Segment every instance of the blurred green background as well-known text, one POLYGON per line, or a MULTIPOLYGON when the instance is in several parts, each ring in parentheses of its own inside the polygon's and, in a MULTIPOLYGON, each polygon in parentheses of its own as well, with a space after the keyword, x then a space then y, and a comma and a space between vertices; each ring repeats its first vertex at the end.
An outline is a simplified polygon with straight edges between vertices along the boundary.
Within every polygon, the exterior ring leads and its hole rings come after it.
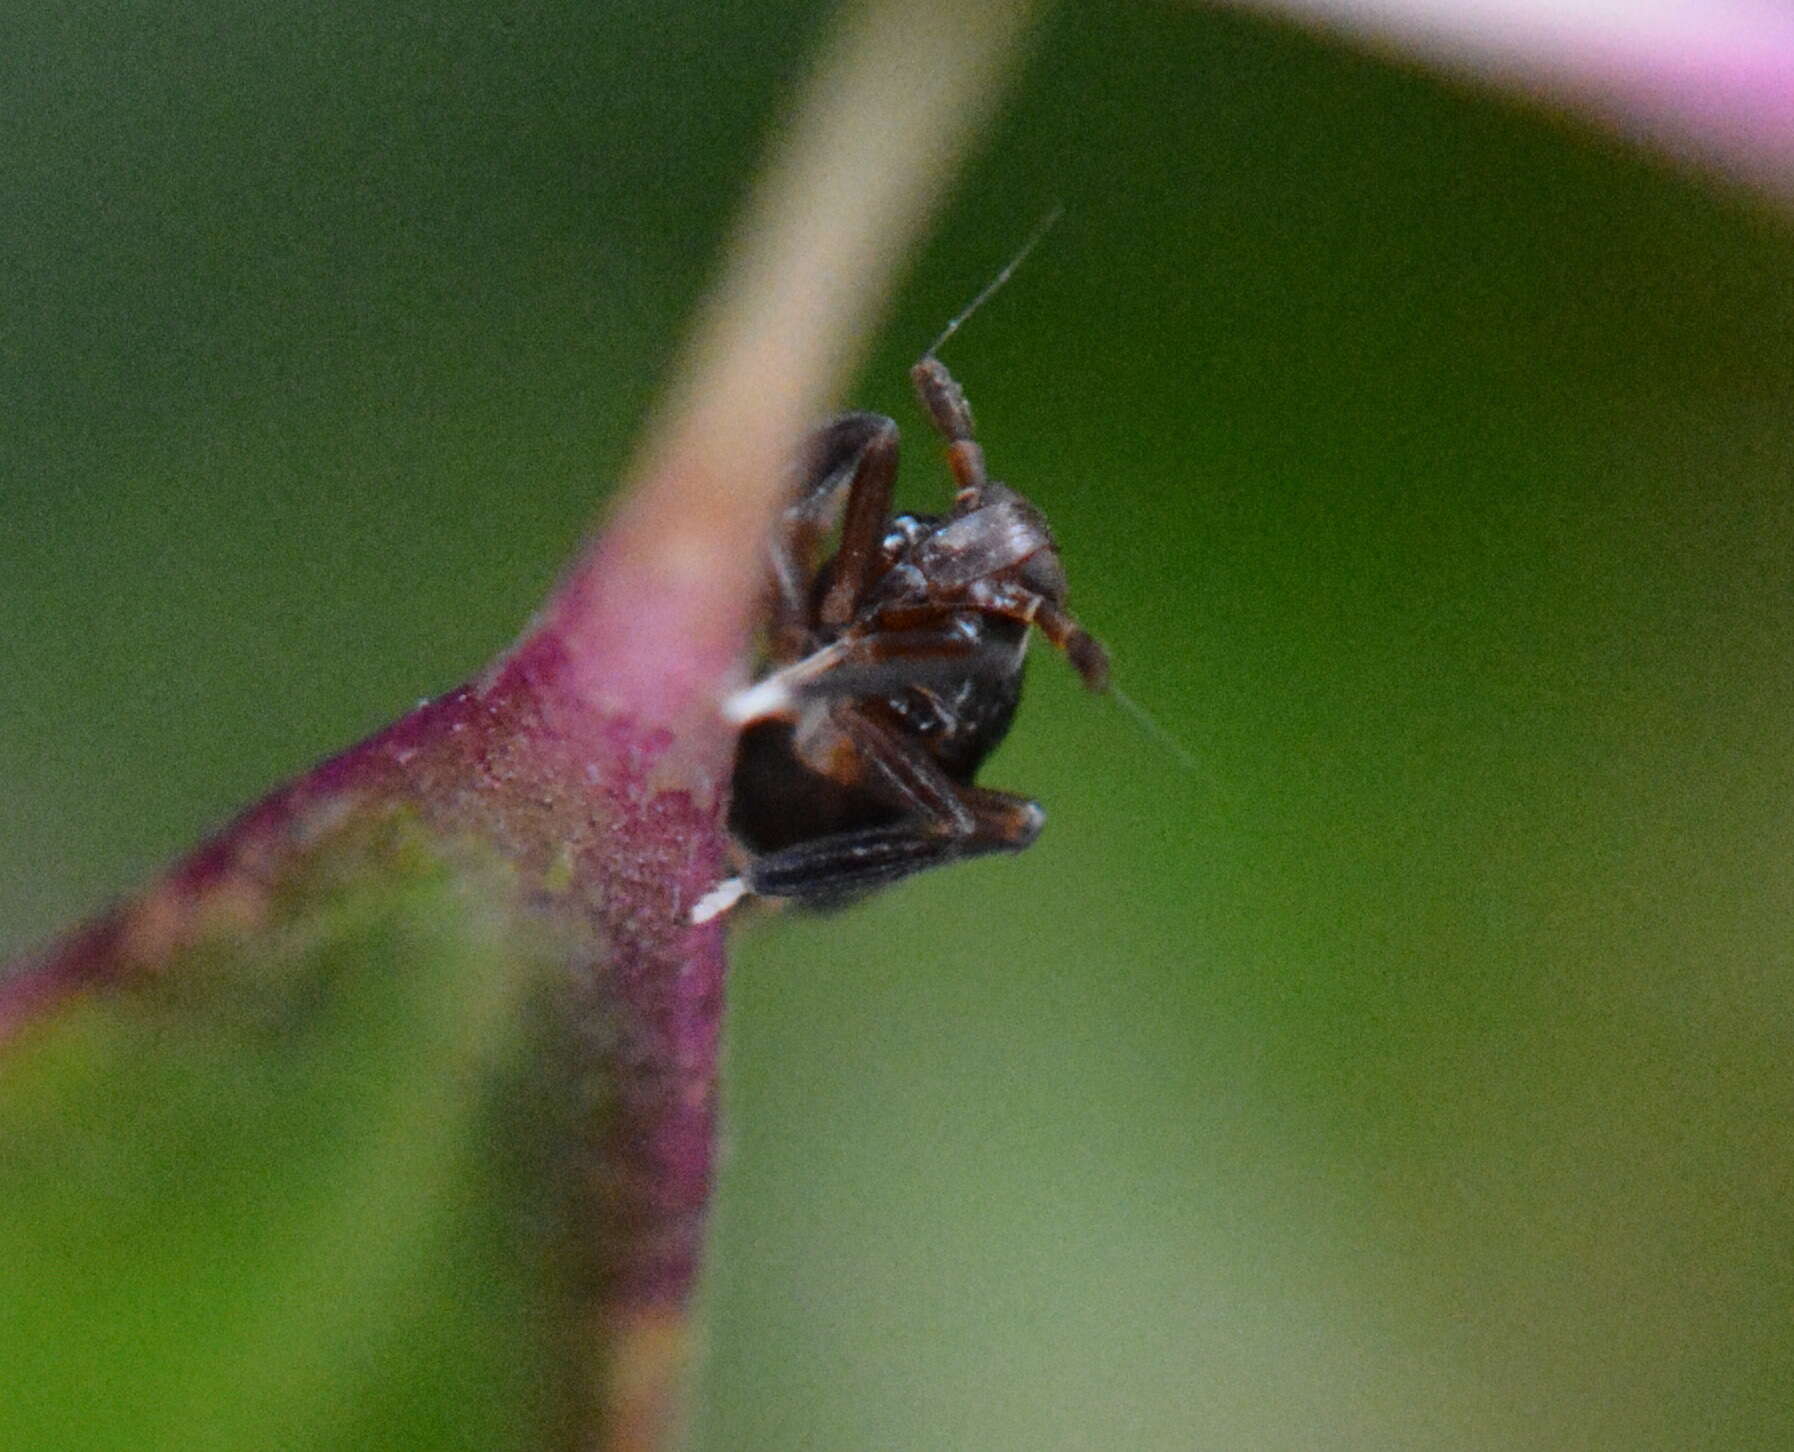
MULTIPOLYGON (((1794 1077, 1794 230, 1785 216, 1555 119, 1241 15, 1141 4, 1061 9, 900 300, 852 402, 896 414, 911 438, 904 501, 924 508, 946 485, 906 394, 905 367, 1056 201, 1067 217, 1012 284, 951 346, 997 473, 1034 495, 1060 532, 1080 614, 1114 648, 1120 680, 1196 757, 1190 771, 1042 654, 1022 721, 987 780, 1040 797, 1052 820, 1034 852, 920 879, 840 917, 767 921, 740 935, 732 987, 727 1138, 694 1437, 699 1448, 1775 1448, 1794 1440, 1794 1077)), ((824 12, 802 3, 430 6, 29 4, 9 6, 0 53, 0 947, 24 946, 130 884, 260 791, 477 669, 529 616, 618 468, 824 12)))

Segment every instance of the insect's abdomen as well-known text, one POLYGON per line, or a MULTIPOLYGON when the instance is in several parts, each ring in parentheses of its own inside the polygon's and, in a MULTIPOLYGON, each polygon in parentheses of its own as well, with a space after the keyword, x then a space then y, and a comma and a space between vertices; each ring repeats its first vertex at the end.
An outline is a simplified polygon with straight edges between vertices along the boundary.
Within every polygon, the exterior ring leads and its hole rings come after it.
POLYGON ((733 776, 730 830, 755 853, 774 852, 820 836, 896 822, 900 815, 867 791, 822 777, 799 760, 793 747, 793 727, 785 722, 767 721, 747 727, 740 737, 733 776))
POLYGON ((979 617, 977 634, 996 652, 997 669, 988 668, 887 697, 884 704, 901 718, 911 733, 953 779, 969 786, 983 761, 1007 736, 1020 704, 1022 683, 1022 649, 1028 628, 1020 622, 1000 617, 979 617))

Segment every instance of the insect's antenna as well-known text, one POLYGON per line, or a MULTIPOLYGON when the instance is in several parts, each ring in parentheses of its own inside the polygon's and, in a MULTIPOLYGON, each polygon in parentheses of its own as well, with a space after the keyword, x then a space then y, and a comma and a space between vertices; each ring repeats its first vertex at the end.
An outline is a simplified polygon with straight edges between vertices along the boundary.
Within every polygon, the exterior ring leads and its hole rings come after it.
POLYGON ((1195 775, 1200 769, 1196 758, 1143 707, 1111 680, 1106 691, 1135 722, 1146 735, 1164 749, 1186 771, 1195 775))
POLYGON ((1161 747, 1187 774, 1204 780, 1214 798, 1231 814, 1238 814, 1243 800, 1238 790, 1213 766, 1200 760, 1142 706, 1111 681, 1105 691, 1133 720, 1143 733, 1161 747))
POLYGON ((995 277, 964 309, 950 320, 944 329, 923 354, 924 359, 936 357, 939 351, 966 321, 1003 287, 1035 248, 1061 219, 1065 210, 1062 204, 1052 208, 1017 252, 995 277))

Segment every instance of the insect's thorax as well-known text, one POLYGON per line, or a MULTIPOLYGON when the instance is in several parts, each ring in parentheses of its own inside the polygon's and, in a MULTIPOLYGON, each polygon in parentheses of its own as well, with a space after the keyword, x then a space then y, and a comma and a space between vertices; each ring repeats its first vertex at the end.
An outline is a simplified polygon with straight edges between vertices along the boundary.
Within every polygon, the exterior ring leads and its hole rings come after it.
MULTIPOLYGON (((956 610, 946 607, 937 618, 950 622, 972 647, 963 670, 937 662, 927 668, 926 679, 891 694, 872 697, 957 780, 970 784, 979 765, 1007 735, 1019 705, 1028 627, 1023 622, 970 609, 956 610)), ((949 522, 946 517, 922 514, 892 515, 880 545, 886 599, 895 604, 906 595, 928 596, 928 581, 917 565, 923 543, 949 522)), ((818 650, 864 625, 855 621, 839 631, 819 629, 811 634, 810 649, 818 650)), ((826 566, 818 573, 817 598, 827 589, 833 571, 826 566)))

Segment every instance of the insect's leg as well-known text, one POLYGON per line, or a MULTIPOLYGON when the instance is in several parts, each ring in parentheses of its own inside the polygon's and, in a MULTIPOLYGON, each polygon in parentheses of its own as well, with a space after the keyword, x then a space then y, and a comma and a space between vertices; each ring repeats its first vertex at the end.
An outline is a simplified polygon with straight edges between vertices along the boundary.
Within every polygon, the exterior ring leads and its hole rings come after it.
POLYGON ((921 406, 947 444, 948 463, 958 486, 953 513, 966 514, 979 507, 989 482, 982 447, 975 441, 973 418, 962 388, 938 359, 929 354, 912 366, 911 377, 921 406))
POLYGON ((939 835, 964 836, 974 831, 976 821, 964 797, 965 789, 951 779, 932 755, 877 704, 849 699, 831 703, 813 725, 800 724, 794 743, 798 755, 812 770, 870 791, 915 822, 919 830, 939 835))
POLYGON ((972 813, 975 823, 973 855, 996 851, 1023 851, 1036 840, 1045 824, 1045 811, 1036 801, 1016 794, 983 787, 965 787, 960 789, 962 802, 972 813))
POLYGON ((849 485, 838 550, 834 558, 832 578, 818 610, 819 623, 827 627, 843 627, 855 614, 874 579, 880 556, 880 548, 891 509, 898 459, 898 429, 889 419, 878 418, 879 428, 866 438, 849 485))
POLYGON ((963 788, 962 801, 971 819, 970 829, 957 835, 930 831, 915 820, 821 837, 754 860, 743 874, 743 886, 761 896, 788 897, 820 907, 836 903, 926 869, 990 853, 1022 851, 1034 841, 1045 822, 1040 806, 1021 797, 977 788, 963 788))
POLYGON ((1107 651, 1096 638, 1088 633, 1068 610, 1043 594, 1016 584, 981 584, 967 592, 968 605, 986 614, 1003 616, 1025 622, 1040 630, 1050 643, 1063 653, 1089 689, 1099 691, 1107 689, 1110 667, 1107 651))
POLYGON ((852 498, 867 470, 894 472, 897 430, 894 422, 880 415, 857 412, 841 415, 815 432, 802 449, 795 483, 769 549, 772 580, 771 653, 776 660, 791 660, 802 654, 808 639, 811 583, 819 546, 837 516, 843 490, 852 498))
POLYGON ((764 719, 790 717, 804 701, 831 696, 875 696, 940 677, 955 677, 980 668, 979 656, 988 654, 992 671, 1004 668, 1007 652, 995 648, 955 621, 944 626, 886 631, 844 638, 779 669, 727 698, 722 708, 725 719, 740 726, 764 719))
POLYGON ((798 747, 813 768, 852 779, 904 813, 903 821, 828 835, 756 859, 743 874, 746 887, 760 895, 797 897, 818 902, 841 898, 943 863, 995 851, 1020 851, 1035 839, 1045 819, 1042 810, 1030 801, 953 782, 922 747, 879 718, 874 708, 844 701, 829 710, 824 729, 798 747), (833 750, 838 743, 852 747, 847 753, 833 750))

